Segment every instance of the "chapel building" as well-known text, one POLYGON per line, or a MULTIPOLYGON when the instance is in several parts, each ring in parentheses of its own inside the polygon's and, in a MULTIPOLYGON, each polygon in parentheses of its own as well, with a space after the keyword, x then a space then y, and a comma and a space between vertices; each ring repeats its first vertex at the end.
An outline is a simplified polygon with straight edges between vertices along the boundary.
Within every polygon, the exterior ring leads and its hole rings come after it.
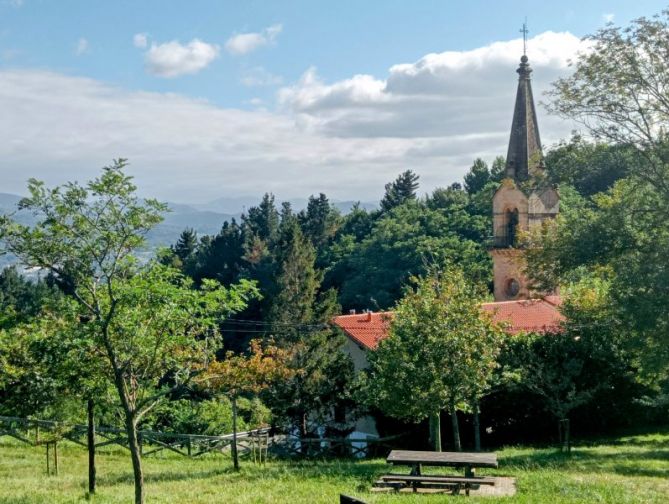
MULTIPOLYGON (((527 56, 523 54, 517 72, 519 77, 507 155, 505 175, 493 197, 493 225, 490 252, 493 262, 494 302, 482 303, 481 309, 491 314, 494 321, 503 324, 507 333, 514 334, 521 332, 547 333, 560 330, 564 318, 559 309, 561 300, 556 292, 538 292, 533 289, 527 275, 521 238, 523 234, 557 216, 559 209, 559 195, 556 188, 548 182, 543 169, 543 159, 536 112, 532 92, 530 75, 532 71, 527 56)), ((374 350, 387 335, 394 312, 365 312, 334 317, 333 323, 341 329, 347 337, 346 351, 351 355, 356 372, 367 367, 367 352, 374 350)), ((377 436, 374 419, 369 416, 358 420, 353 436, 377 436)))

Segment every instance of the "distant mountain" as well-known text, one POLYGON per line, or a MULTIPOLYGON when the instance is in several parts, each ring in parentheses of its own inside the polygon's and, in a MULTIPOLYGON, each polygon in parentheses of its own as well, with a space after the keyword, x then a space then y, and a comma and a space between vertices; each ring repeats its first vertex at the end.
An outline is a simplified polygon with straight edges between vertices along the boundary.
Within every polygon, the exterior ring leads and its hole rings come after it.
POLYGON ((5 213, 16 209, 16 206, 23 197, 13 194, 5 193, 0 193, 0 211, 4 211, 2 212, 5 213))
MULTIPOLYGON (((231 198, 221 198, 205 204, 190 204, 168 203, 171 211, 166 214, 164 220, 147 235, 148 247, 142 255, 148 258, 158 247, 166 247, 175 243, 184 229, 191 228, 195 230, 199 236, 217 234, 225 221, 229 221, 234 218, 239 220, 242 213, 250 207, 258 204, 261 198, 243 197, 233 197, 231 198)), ((0 193, 0 214, 12 213, 16 212, 13 216, 20 222, 31 226, 35 221, 34 216, 26 211, 17 211, 17 205, 22 197, 14 194, 0 193)), ((356 201, 333 201, 333 205, 343 214, 349 213, 356 201)), ((299 211, 307 206, 307 199, 295 199, 290 201, 294 211, 299 211)), ((0 268, 15 262, 15 258, 3 255, 0 259, 0 268)), ((378 204, 369 202, 363 202, 359 205, 364 209, 371 210, 378 208, 378 204)))
MULTIPOLYGON (((209 211, 227 214, 245 213, 250 207, 258 205, 263 197, 243 196, 245 197, 224 197, 202 204, 196 204, 190 205, 194 208, 201 211, 209 211)), ((344 214, 348 213, 357 201, 345 201, 331 200, 332 204, 344 214)), ((305 198, 296 198, 288 200, 294 212, 298 212, 306 207, 309 200, 305 198)), ((360 207, 366 210, 373 210, 379 207, 378 202, 361 202, 360 207)), ((277 198, 276 203, 278 207, 283 200, 277 198)))

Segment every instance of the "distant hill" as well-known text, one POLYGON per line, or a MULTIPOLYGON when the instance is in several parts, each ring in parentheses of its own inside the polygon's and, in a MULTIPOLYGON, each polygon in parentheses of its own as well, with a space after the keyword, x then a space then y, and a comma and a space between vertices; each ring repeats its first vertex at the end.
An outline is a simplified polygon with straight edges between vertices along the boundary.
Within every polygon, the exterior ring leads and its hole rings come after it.
MULTIPOLYGON (((187 228, 193 228, 199 236, 217 234, 225 221, 234 218, 239 220, 243 211, 259 203, 260 199, 248 197, 240 198, 221 198, 205 204, 189 204, 168 203, 171 211, 166 214, 163 222, 156 226, 147 236, 148 248, 143 255, 150 256, 156 248, 168 246, 175 243, 183 230, 187 228)), ((36 221, 30 213, 17 210, 17 205, 22 197, 14 194, 0 193, 0 214, 15 213, 15 217, 19 222, 30 225, 36 221)), ((356 202, 352 201, 334 201, 333 205, 344 214, 348 213, 356 202)), ((290 200, 294 210, 298 211, 306 207, 307 199, 290 200)), ((0 268, 15 262, 15 258, 3 255, 0 259, 0 268)), ((359 205, 368 211, 379 207, 376 203, 364 202, 359 205)))
MULTIPOLYGON (((192 205, 196 210, 231 214, 242 213, 246 212, 250 207, 258 205, 262 198, 246 196, 247 197, 224 197, 202 204, 192 205)), ((344 214, 348 213, 357 201, 345 201, 331 200, 333 205, 344 214)), ((291 206, 296 213, 307 207, 308 199, 304 198, 289 199, 291 206)), ((372 210, 379 207, 378 203, 374 202, 360 202, 361 209, 372 210)), ((276 199, 277 206, 280 206, 281 199, 276 199)))

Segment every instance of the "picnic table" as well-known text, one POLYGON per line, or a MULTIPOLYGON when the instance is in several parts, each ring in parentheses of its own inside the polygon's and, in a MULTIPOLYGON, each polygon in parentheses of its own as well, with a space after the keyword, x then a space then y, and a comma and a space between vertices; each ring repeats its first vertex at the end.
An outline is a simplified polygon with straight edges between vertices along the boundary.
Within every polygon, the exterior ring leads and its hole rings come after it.
POLYGON ((469 489, 475 489, 482 485, 495 485, 495 479, 478 477, 474 474, 477 468, 498 468, 496 453, 444 452, 400 450, 394 450, 387 456, 387 462, 396 466, 411 466, 410 474, 390 474, 382 476, 378 486, 390 486, 398 490, 404 487, 411 487, 415 493, 420 488, 451 488, 457 494, 463 487, 469 496, 469 489), (436 475, 424 475, 421 468, 425 466, 464 468, 464 476, 436 475))

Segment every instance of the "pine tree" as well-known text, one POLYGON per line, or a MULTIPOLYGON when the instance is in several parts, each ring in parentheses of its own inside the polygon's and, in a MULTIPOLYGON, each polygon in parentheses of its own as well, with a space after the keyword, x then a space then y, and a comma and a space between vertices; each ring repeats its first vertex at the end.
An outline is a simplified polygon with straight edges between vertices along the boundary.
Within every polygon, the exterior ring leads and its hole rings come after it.
POLYGON ((303 233, 318 250, 329 241, 335 233, 337 224, 338 212, 331 206, 329 201, 325 194, 320 193, 319 197, 310 196, 306 210, 300 212, 299 218, 303 233))
POLYGON ((487 165, 482 159, 477 158, 474 162, 469 171, 464 177, 464 187, 468 194, 475 194, 482 190, 491 178, 491 174, 487 165))
POLYGON ((386 184, 385 189, 385 194, 381 202, 381 209, 386 212, 410 200, 416 200, 416 192, 419 186, 418 182, 419 176, 409 169, 398 176, 394 182, 386 184))
POLYGON ((270 243, 275 239, 279 224, 279 214, 275 205, 275 197, 270 193, 265 193, 260 204, 256 207, 251 207, 246 216, 242 216, 242 221, 247 228, 250 234, 258 238, 266 243, 270 243))
POLYGON ((172 248, 172 250, 177 257, 185 264, 194 254, 197 248, 198 241, 196 232, 191 228, 186 228, 181 234, 176 244, 172 248))

